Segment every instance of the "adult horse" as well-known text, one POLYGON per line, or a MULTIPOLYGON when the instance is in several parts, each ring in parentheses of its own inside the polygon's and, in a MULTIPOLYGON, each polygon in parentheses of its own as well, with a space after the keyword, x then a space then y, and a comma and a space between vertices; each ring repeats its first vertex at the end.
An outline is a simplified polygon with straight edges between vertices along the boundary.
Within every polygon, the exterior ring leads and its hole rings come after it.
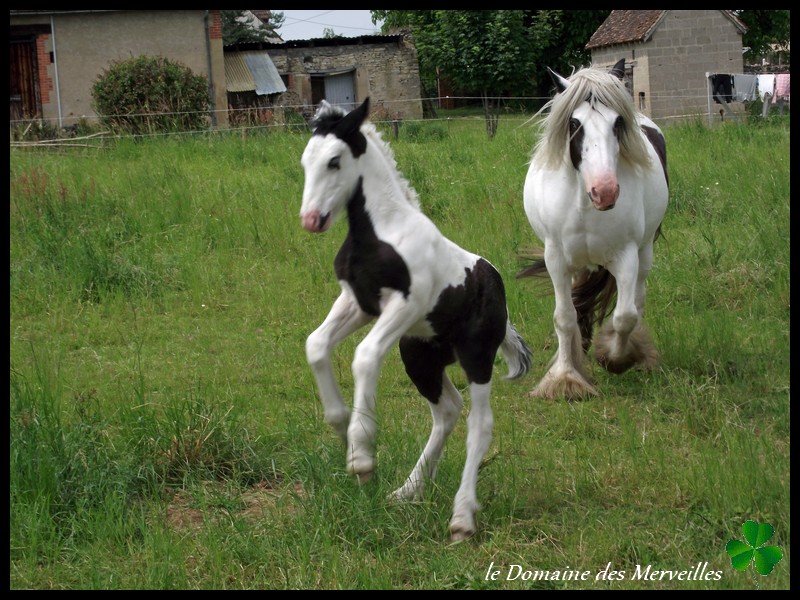
POLYGON ((644 115, 636 113, 631 96, 624 84, 624 58, 609 71, 595 68, 580 69, 567 80, 548 68, 559 92, 541 109, 548 112, 543 121, 543 133, 536 145, 524 185, 524 208, 533 229, 544 245, 544 257, 518 273, 518 277, 549 273, 555 293, 554 323, 559 346, 545 376, 532 391, 531 396, 577 398, 598 393, 583 365, 591 343, 594 326, 600 326, 613 309, 613 315, 602 327, 595 338, 595 358, 611 373, 621 373, 632 367, 651 368, 658 364, 659 355, 644 324, 645 282, 653 263, 653 243, 659 234, 669 198, 665 139, 659 127, 644 115))
POLYGON ((464 402, 444 369, 458 360, 469 382, 471 408, 468 419, 467 456, 449 527, 453 540, 463 539, 475 533, 476 487, 479 465, 491 441, 493 421, 490 399, 493 365, 498 349, 509 364, 508 379, 523 376, 530 368, 531 352, 508 318, 503 279, 487 260, 463 249, 442 235, 432 221, 421 212, 417 194, 399 172, 393 154, 372 123, 364 122, 369 110, 369 99, 349 114, 323 101, 312 122, 313 134, 301 157, 305 180, 300 218, 306 231, 322 233, 345 211, 350 230, 333 263, 342 291, 322 324, 306 340, 306 354, 318 387, 326 420, 347 443, 347 470, 363 481, 370 478, 375 467, 374 445, 376 433, 375 400, 380 366, 391 347, 398 343, 406 372, 431 408, 433 425, 429 440, 406 482, 392 494, 395 499, 419 498, 427 481, 432 480, 446 440, 458 420, 464 402), (375 322, 355 351, 352 367, 355 388, 352 413, 345 404, 332 372, 331 354, 335 346, 360 327, 375 322))

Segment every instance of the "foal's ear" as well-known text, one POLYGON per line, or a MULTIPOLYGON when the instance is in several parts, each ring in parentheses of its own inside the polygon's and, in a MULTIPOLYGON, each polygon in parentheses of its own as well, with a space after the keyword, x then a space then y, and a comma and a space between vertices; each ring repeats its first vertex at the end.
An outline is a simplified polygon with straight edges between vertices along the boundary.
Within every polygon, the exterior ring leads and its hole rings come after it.
POLYGON ((618 61, 612 68, 609 73, 621 80, 624 78, 625 72, 625 59, 623 58, 618 61))
POLYGON ((546 68, 557 88, 558 92, 564 92, 570 83, 564 78, 558 74, 549 67, 546 68))
POLYGON ((333 132, 350 146, 353 155, 357 158, 366 151, 367 141, 364 135, 360 132, 360 128, 368 113, 369 109, 369 96, 361 105, 342 118, 336 125, 333 132))
POLYGON ((336 128, 337 135, 343 139, 348 136, 358 131, 366 118, 369 111, 369 97, 368 96, 361 105, 342 118, 336 128))

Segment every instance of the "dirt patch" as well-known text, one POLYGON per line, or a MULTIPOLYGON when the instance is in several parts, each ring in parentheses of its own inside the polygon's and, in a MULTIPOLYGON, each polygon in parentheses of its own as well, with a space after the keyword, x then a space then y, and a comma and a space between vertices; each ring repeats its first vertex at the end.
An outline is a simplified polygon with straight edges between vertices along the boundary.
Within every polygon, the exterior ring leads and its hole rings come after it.
POLYGON ((215 521, 221 518, 228 519, 239 516, 250 522, 257 522, 274 511, 278 503, 282 502, 281 510, 291 514, 296 511, 295 503, 297 499, 306 496, 303 484, 299 482, 289 482, 285 485, 278 486, 268 481, 261 481, 238 492, 228 489, 222 482, 208 482, 198 490, 177 490, 167 505, 166 519, 170 528, 178 530, 199 529, 208 521, 215 521))

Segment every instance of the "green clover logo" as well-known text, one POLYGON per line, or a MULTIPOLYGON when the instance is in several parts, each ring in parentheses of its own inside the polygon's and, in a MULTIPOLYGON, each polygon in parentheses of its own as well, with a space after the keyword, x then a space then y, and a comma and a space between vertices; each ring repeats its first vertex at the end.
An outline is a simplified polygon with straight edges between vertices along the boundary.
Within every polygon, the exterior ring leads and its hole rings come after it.
POLYGON ((764 546, 766 542, 771 539, 774 533, 773 527, 768 523, 760 524, 754 521, 750 520, 742 524, 742 532, 748 544, 732 538, 726 545, 725 549, 731 558, 732 566, 739 571, 745 571, 751 563, 755 562, 755 570, 763 576, 768 575, 782 558, 782 550, 776 546, 764 546))

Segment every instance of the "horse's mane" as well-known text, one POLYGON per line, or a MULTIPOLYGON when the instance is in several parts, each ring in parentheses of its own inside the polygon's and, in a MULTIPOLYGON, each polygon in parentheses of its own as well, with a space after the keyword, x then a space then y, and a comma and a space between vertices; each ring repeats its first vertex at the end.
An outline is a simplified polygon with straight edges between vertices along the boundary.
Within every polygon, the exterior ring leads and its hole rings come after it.
POLYGON ((624 123, 620 136, 620 157, 632 164, 646 167, 650 166, 650 159, 644 139, 640 132, 632 99, 623 82, 605 69, 593 68, 585 68, 576 72, 568 79, 569 84, 565 91, 557 94, 547 102, 537 114, 542 114, 549 110, 543 121, 543 132, 534 149, 533 160, 553 168, 560 166, 567 157, 567 149, 569 137, 569 120, 573 112, 582 102, 588 100, 592 104, 601 103, 619 114, 624 123))
MULTIPOLYGON (((382 139, 382 135, 372 122, 365 121, 360 128, 361 133, 381 152, 388 164, 395 172, 398 184, 408 202, 417 209, 421 209, 419 197, 416 191, 399 170, 393 151, 387 142, 382 139)), ((311 122, 312 129, 316 130, 321 127, 330 128, 337 121, 347 114, 343 109, 323 101, 311 122)))

